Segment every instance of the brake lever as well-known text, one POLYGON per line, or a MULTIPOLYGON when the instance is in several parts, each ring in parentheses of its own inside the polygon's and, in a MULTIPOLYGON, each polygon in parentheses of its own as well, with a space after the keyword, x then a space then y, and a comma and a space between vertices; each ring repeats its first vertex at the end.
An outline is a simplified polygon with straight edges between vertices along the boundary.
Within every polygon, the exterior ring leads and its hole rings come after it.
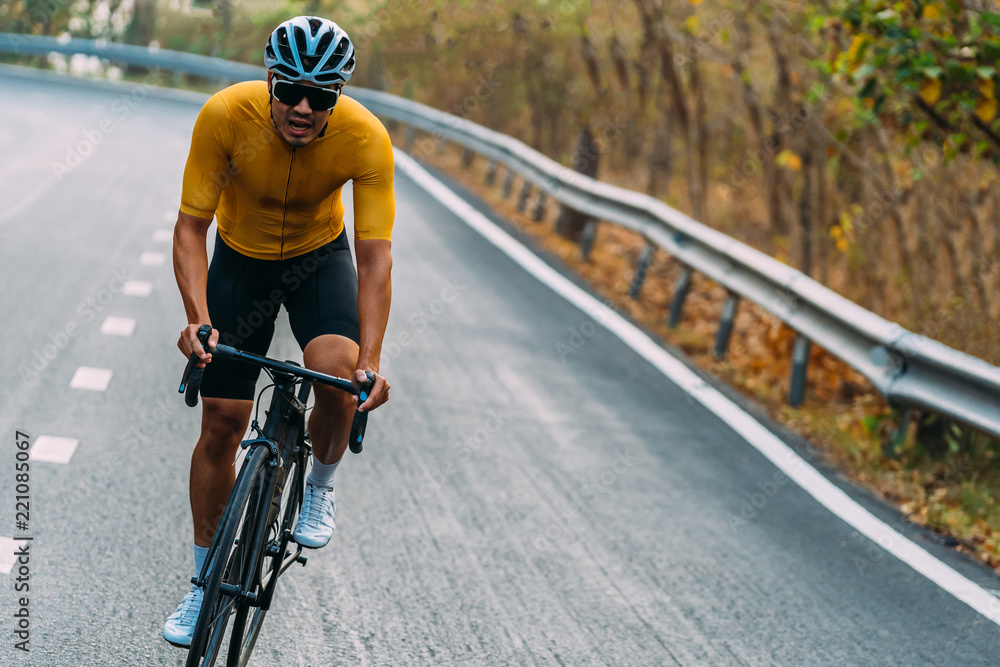
MULTIPOLYGON (((356 411, 352 423, 349 445, 350 449, 353 453, 358 454, 363 450, 363 440, 366 428, 369 413, 356 411)), ((359 407, 366 401, 373 387, 375 380, 375 374, 370 371, 365 371, 366 375, 366 381, 359 387, 358 402, 359 407)))

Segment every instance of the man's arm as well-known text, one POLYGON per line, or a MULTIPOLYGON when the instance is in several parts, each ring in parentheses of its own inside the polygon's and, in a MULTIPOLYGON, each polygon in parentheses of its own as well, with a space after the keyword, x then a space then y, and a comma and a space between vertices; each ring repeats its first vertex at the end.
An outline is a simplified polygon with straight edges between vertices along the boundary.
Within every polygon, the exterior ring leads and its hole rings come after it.
MULTIPOLYGON (((360 328, 360 345, 356 376, 363 381, 365 369, 378 373, 383 339, 388 319, 391 299, 391 241, 381 239, 359 240, 355 244, 359 285, 358 298, 358 309, 360 328)), ((368 400, 362 406, 364 412, 373 409, 386 401, 389 384, 379 376, 368 400)))
MULTIPOLYGON (((197 217, 180 211, 174 230, 173 245, 173 263, 175 276, 184 304, 188 325, 182 332, 177 347, 187 356, 196 351, 205 363, 211 361, 211 356, 205 352, 196 334, 199 324, 211 324, 207 304, 207 290, 208 260, 206 247, 207 231, 212 222, 212 218, 197 217)), ((214 346, 218 341, 219 333, 214 328, 209 341, 214 346)))

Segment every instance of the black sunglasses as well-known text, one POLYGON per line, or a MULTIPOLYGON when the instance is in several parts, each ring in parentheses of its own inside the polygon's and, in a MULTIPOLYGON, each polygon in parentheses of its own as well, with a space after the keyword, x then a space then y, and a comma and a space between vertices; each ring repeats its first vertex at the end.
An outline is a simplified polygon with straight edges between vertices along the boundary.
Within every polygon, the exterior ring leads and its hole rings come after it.
POLYGON ((294 107, 299 104, 303 97, 307 98, 310 108, 315 111, 328 111, 333 109, 340 97, 340 90, 311 86, 284 80, 273 80, 272 93, 274 98, 286 105, 294 107))

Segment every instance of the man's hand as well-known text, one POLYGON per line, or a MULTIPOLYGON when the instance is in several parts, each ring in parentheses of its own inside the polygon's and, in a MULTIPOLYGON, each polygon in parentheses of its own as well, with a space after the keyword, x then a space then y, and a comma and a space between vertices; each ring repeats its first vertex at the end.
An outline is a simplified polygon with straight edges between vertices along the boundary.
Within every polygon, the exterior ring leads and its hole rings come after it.
MULTIPOLYGON (((375 409, 385 403, 388 399, 388 394, 390 386, 386 379, 373 370, 375 376, 375 380, 371 391, 366 401, 358 408, 358 396, 353 396, 352 399, 357 410, 361 412, 367 412, 375 409)), ((356 385, 361 385, 367 380, 366 371, 372 369, 362 369, 360 368, 355 371, 354 381, 356 385)))
MULTIPOLYGON (((181 333, 177 345, 179 349, 184 355, 186 359, 193 353, 197 353, 202 362, 196 365, 197 368, 204 368, 206 364, 211 362, 212 355, 205 351, 197 336, 197 331, 201 324, 189 324, 181 333)), ((213 328, 209 338, 209 344, 213 347, 218 344, 219 334, 218 330, 213 328)))

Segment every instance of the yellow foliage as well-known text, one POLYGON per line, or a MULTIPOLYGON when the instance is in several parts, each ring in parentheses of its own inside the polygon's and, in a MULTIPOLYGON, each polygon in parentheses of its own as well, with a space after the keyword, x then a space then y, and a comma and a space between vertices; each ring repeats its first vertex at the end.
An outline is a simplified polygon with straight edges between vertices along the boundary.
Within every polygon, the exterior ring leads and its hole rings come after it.
POLYGON ((939 19, 943 16, 944 8, 941 3, 932 3, 924 7, 922 17, 933 20, 939 19))
POLYGON ((697 32, 699 25, 699 21, 697 16, 693 15, 687 18, 684 22, 684 26, 687 31, 691 33, 697 32))
POLYGON ((701 4, 702 0, 689 0, 689 3, 693 5, 697 5, 701 4))
POLYGON ((859 60, 860 54, 862 48, 870 38, 866 35, 860 34, 854 37, 847 53, 847 59, 850 70, 853 71, 860 64, 859 60))
POLYGON ((942 82, 938 79, 929 77, 925 77, 921 82, 920 91, 921 98, 928 104, 935 104, 940 98, 942 90, 942 82))
POLYGON ((802 166, 802 160, 797 154, 790 150, 787 149, 782 151, 776 156, 775 161, 776 165, 796 171, 800 170, 802 166))
POLYGON ((995 97, 995 80, 991 77, 987 78, 979 77, 979 90, 981 95, 985 98, 991 98, 995 97))
POLYGON ((991 97, 989 98, 982 98, 977 102, 976 109, 976 115, 982 122, 987 123, 991 122, 996 117, 998 109, 998 102, 996 98, 991 97))

